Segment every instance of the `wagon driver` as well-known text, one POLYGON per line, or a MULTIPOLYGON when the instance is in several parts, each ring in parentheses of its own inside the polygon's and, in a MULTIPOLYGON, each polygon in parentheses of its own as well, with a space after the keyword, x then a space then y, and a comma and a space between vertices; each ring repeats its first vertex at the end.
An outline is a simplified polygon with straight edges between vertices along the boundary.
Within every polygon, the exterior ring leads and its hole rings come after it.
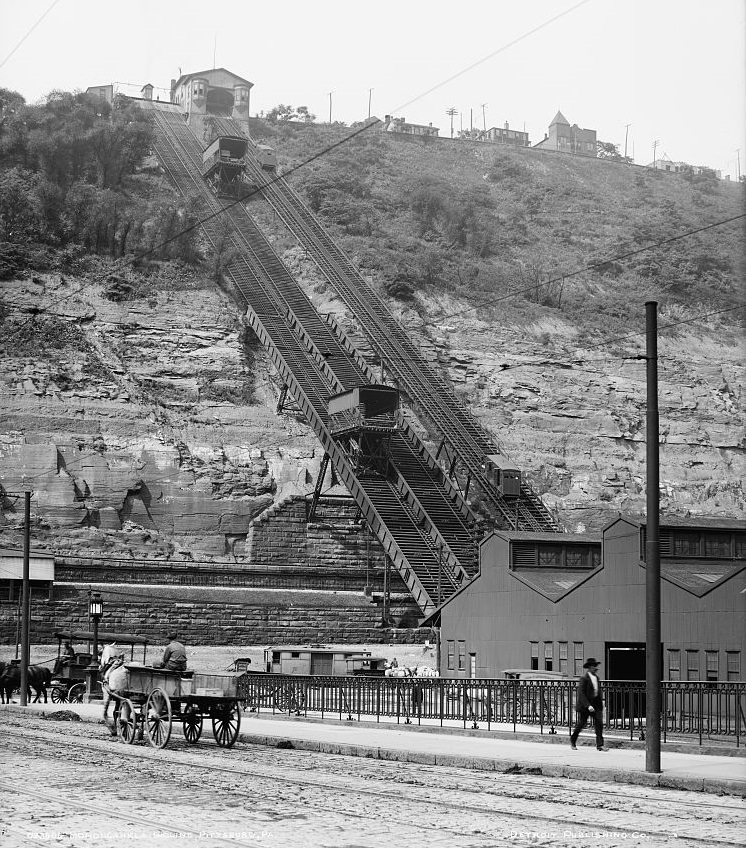
POLYGON ((165 649, 162 662, 154 665, 156 667, 182 672, 186 670, 187 664, 187 659, 185 647, 178 639, 178 633, 172 632, 167 635, 168 644, 165 649))

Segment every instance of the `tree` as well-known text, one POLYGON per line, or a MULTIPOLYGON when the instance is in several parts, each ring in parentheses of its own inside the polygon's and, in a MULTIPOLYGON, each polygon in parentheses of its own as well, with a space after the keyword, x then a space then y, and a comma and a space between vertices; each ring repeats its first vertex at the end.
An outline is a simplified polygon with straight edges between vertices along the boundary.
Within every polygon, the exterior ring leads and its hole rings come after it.
POLYGON ((297 109, 290 105, 280 104, 267 112, 265 116, 266 120, 274 123, 279 122, 284 122, 297 120, 309 123, 315 122, 316 116, 310 113, 307 106, 299 106, 297 109))

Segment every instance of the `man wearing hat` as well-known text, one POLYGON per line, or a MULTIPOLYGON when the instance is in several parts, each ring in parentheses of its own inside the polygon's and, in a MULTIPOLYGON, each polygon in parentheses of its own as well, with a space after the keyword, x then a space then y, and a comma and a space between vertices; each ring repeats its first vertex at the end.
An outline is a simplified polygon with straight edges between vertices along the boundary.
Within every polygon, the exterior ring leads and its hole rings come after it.
POLYGON ((167 636, 168 643, 165 649, 162 662, 153 666, 175 671, 185 671, 187 666, 187 659, 185 647, 182 643, 178 641, 178 634, 175 632, 170 632, 167 636))
POLYGON ((578 737, 588 720, 589 716, 593 717, 597 750, 606 751, 603 736, 603 703, 601 685, 597 672, 601 663, 594 658, 589 658, 584 664, 585 673, 579 678, 577 686, 577 698, 576 702, 577 720, 571 735, 571 748, 575 751, 578 737))

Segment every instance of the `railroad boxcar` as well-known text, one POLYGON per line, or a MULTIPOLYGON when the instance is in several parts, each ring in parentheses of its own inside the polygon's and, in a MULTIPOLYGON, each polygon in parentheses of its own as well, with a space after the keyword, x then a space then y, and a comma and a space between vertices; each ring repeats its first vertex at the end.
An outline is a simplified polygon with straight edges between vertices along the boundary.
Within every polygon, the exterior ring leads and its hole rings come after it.
POLYGON ((273 646, 265 649, 264 654, 265 668, 267 673, 287 675, 309 675, 342 676, 353 673, 356 664, 360 666, 363 660, 378 659, 371 657, 369 652, 352 649, 331 648, 324 646, 273 646))

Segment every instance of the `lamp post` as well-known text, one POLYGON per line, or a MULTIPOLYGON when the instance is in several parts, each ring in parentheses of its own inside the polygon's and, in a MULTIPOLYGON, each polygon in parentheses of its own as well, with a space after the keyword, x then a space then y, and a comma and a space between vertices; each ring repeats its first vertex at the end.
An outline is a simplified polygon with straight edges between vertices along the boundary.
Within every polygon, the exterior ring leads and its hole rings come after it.
POLYGON ((96 698, 96 684, 98 669, 98 632, 99 622, 103 612, 103 605, 100 593, 94 592, 89 597, 89 613, 93 623, 93 643, 92 658, 89 666, 86 672, 87 678, 87 682, 85 702, 89 703, 96 698))

